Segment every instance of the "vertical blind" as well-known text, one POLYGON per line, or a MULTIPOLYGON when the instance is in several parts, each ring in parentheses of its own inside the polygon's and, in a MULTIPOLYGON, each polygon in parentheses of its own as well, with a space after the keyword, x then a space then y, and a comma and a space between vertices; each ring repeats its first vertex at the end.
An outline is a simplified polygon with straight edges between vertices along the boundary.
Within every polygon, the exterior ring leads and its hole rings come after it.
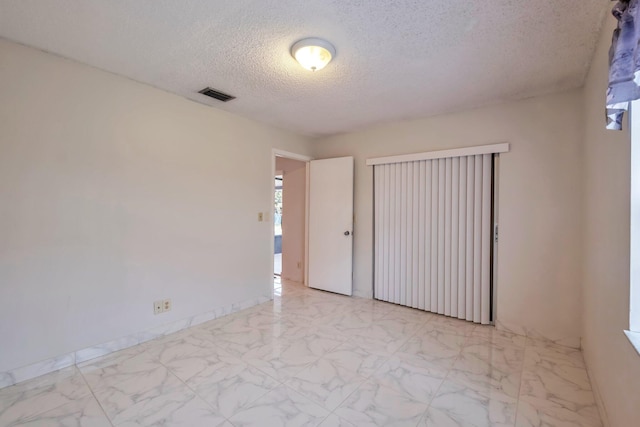
POLYGON ((483 324, 491 323, 491 277, 492 153, 466 156, 374 165, 374 298, 390 302, 483 324))

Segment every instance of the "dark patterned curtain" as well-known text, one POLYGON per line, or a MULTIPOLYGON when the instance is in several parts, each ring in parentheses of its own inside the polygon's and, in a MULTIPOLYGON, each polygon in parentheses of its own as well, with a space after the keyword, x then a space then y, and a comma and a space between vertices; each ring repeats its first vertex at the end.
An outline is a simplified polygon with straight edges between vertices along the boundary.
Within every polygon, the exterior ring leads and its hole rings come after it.
POLYGON ((618 26, 613 35, 612 45, 609 54, 610 67, 609 74, 609 84, 607 92, 607 122, 606 129, 621 130, 624 112, 628 110, 629 103, 640 98, 640 12, 638 3, 640 0, 622 0, 617 2, 612 12, 618 21, 618 26))

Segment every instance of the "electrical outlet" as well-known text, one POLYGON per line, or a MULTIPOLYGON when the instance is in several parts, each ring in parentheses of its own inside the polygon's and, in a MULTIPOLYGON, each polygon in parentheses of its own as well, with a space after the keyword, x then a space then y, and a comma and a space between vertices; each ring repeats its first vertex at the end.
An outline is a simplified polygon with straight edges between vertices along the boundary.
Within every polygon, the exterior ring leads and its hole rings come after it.
POLYGON ((154 314, 156 315, 162 313, 164 310, 164 306, 163 301, 155 301, 154 304, 154 314))
POLYGON ((172 304, 171 299, 167 299, 163 300, 163 311, 166 312, 171 310, 172 306, 172 304))
POLYGON ((300 269, 301 269, 301 262, 297 262, 297 268, 300 269))
POLYGON ((258 221, 261 222, 263 221, 264 216, 262 212, 259 212, 258 215, 258 221))

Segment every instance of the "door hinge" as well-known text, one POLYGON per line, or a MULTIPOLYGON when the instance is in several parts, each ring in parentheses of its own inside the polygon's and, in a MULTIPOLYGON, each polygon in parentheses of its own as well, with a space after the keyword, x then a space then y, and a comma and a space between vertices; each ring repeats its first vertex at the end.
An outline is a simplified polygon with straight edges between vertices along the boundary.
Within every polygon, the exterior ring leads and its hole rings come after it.
POLYGON ((494 242, 497 243, 498 243, 498 235, 499 237, 498 230, 498 224, 495 224, 494 227, 494 242))

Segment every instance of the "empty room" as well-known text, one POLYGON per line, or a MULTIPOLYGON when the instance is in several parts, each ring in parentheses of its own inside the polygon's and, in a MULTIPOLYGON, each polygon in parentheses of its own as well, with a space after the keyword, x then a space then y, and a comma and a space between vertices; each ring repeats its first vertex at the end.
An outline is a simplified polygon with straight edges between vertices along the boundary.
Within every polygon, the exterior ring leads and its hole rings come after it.
POLYGON ((0 426, 178 427, 223 426, 406 426, 631 427, 640 425, 640 112, 640 0, 391 1, 319 0, 135 0, 0 0, 0 426))

